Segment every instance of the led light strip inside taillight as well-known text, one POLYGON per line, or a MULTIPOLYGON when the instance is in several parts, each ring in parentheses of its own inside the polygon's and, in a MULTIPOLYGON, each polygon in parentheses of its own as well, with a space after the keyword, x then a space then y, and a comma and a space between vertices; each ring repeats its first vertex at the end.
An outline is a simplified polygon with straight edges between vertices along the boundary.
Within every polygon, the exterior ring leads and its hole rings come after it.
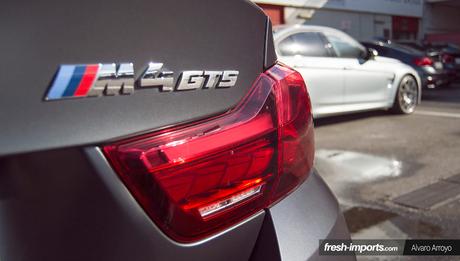
POLYGON ((237 193, 228 198, 214 202, 211 204, 205 206, 198 209, 202 218, 206 218, 214 213, 221 211, 256 195, 260 194, 263 184, 260 184, 237 193))

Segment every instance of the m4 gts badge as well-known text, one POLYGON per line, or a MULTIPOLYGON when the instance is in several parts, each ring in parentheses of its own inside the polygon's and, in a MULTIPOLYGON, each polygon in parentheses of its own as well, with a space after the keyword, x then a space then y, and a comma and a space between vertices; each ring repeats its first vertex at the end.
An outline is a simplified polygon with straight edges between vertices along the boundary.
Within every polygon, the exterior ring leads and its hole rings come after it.
POLYGON ((235 86, 239 72, 234 70, 212 71, 195 70, 189 71, 184 71, 175 79, 174 72, 164 69, 162 63, 150 63, 137 80, 135 78, 134 67, 132 63, 127 63, 115 64, 111 64, 66 65, 61 65, 47 94, 45 100, 53 100, 65 98, 90 97, 121 95, 128 95, 133 93, 136 89, 147 88, 159 88, 160 91, 165 92, 185 90, 194 90, 200 88, 226 88, 235 86))

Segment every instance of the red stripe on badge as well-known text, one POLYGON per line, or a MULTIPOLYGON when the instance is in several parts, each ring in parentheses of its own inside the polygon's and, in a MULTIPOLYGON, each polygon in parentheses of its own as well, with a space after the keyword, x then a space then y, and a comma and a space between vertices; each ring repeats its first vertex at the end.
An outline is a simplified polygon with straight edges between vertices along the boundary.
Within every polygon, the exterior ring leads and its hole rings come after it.
POLYGON ((79 97, 84 96, 86 96, 90 89, 93 83, 99 69, 99 65, 95 64, 90 64, 92 65, 87 65, 82 79, 73 96, 79 97))

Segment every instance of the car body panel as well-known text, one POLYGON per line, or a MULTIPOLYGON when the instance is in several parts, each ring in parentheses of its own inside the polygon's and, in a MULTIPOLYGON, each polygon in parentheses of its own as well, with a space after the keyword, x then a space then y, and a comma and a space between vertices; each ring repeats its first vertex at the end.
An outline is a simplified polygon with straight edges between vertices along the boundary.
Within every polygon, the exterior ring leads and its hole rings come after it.
POLYGON ((345 95, 344 99, 346 104, 372 103, 383 102, 388 99, 387 86, 392 83, 394 77, 394 73, 383 68, 378 60, 371 60, 363 62, 356 59, 342 58, 340 59, 347 60, 348 65, 345 68, 345 95))
POLYGON ((326 184, 316 172, 311 173, 308 180, 286 199, 277 204, 269 209, 269 216, 272 220, 274 229, 276 233, 279 245, 281 260, 355 260, 354 256, 332 257, 320 257, 317 251, 320 239, 350 239, 348 229, 344 226, 345 222, 337 201, 326 184), (316 194, 315 198, 310 198, 311 193, 316 194))
POLYGON ((293 67, 301 73, 307 84, 307 88, 311 97, 316 97, 312 99, 313 105, 318 107, 340 105, 344 103, 344 95, 345 91, 344 78, 344 68, 346 65, 345 61, 334 61, 337 59, 330 57, 310 57, 306 59, 303 57, 286 57, 280 56, 280 61, 287 64, 293 65, 293 67), (335 77, 330 77, 332 71, 335 77))

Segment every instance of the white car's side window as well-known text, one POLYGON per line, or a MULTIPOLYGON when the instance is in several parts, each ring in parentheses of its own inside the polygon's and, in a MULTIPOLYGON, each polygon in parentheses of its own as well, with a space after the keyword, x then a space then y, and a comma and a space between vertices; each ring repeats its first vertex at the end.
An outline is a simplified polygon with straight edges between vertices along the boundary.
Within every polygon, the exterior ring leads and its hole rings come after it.
POLYGON ((353 39, 345 34, 338 34, 327 32, 324 33, 331 44, 336 53, 338 57, 345 58, 358 58, 362 57, 366 50, 365 48, 353 39))
POLYGON ((326 48, 324 42, 319 34, 315 32, 302 32, 300 33, 296 33, 289 36, 282 40, 279 44, 279 51, 281 55, 286 56, 294 56, 298 55, 302 56, 319 57, 324 57, 329 55, 326 48))

